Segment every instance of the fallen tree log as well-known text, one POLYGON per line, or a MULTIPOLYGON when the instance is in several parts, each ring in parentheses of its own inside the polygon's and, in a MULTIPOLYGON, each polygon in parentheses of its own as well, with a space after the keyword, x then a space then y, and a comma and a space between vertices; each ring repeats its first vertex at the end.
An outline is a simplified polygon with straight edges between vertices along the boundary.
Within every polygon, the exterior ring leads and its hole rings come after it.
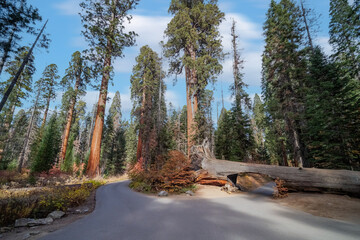
POLYGON ((360 172, 358 171, 305 168, 301 169, 293 167, 278 166, 272 165, 253 164, 240 162, 236 162, 224 160, 219 160, 208 154, 207 144, 205 141, 204 144, 193 148, 193 154, 196 155, 197 165, 201 164, 201 168, 207 171, 212 175, 224 180, 229 177, 227 176, 242 173, 258 173, 267 175, 274 179, 279 178, 285 181, 284 186, 288 188, 291 191, 322 192, 327 193, 348 194, 348 195, 360 197, 360 172))

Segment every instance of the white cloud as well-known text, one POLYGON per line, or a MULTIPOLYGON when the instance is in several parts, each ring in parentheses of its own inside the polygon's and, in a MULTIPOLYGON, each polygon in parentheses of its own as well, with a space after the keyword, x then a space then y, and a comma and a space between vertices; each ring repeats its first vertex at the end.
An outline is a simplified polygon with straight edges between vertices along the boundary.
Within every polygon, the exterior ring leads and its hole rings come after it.
POLYGON ((167 26, 171 19, 171 17, 157 16, 151 16, 133 15, 133 19, 132 19, 130 24, 126 23, 125 25, 127 30, 131 31, 135 31, 138 35, 136 43, 138 48, 139 48, 145 45, 149 45, 152 49, 159 52, 161 50, 159 42, 163 40, 164 32, 167 26))
POLYGON ((327 36, 322 36, 324 37, 319 37, 315 39, 315 43, 319 45, 324 51, 327 55, 333 54, 332 53, 332 48, 330 44, 329 43, 329 37, 327 36))
POLYGON ((262 39, 262 35, 261 26, 249 20, 248 18, 241 14, 227 13, 226 18, 221 24, 219 28, 222 39, 224 50, 226 52, 231 52, 231 28, 233 20, 237 21, 236 22, 236 34, 239 35, 240 47, 245 49, 249 48, 253 45, 252 41, 262 39))
POLYGON ((167 90, 165 93, 165 99, 167 106, 169 106, 170 102, 175 109, 176 109, 180 107, 180 104, 179 97, 176 92, 171 90, 167 90))
POLYGON ((81 12, 81 8, 79 5, 81 1, 82 0, 67 0, 65 1, 60 3, 54 4, 54 6, 61 14, 66 15, 78 15, 79 12, 81 12))

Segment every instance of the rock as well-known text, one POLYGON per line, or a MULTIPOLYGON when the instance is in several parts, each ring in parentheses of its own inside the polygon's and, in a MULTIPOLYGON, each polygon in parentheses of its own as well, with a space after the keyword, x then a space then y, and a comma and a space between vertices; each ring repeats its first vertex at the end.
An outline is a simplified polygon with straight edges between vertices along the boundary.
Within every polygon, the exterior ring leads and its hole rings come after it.
POLYGON ((31 227, 32 226, 43 225, 47 225, 51 224, 54 220, 50 217, 46 217, 48 218, 36 219, 32 219, 32 221, 29 221, 27 225, 27 226, 31 227))
POLYGON ((189 190, 185 192, 187 193, 186 194, 190 196, 194 196, 194 192, 193 192, 189 190))
POLYGON ((238 191, 238 188, 231 185, 231 184, 228 183, 224 185, 221 189, 221 191, 224 191, 228 193, 234 192, 238 191))
POLYGON ((8 227, 1 227, 0 229, 0 233, 4 233, 8 232, 12 230, 12 228, 8 227))
POLYGON ((53 221, 53 219, 49 217, 47 218, 37 219, 25 218, 17 219, 15 222, 15 227, 27 227, 25 226, 31 227, 39 225, 47 225, 52 223, 53 221))
POLYGON ((65 215, 65 212, 61 211, 54 211, 50 213, 49 213, 47 217, 47 218, 51 217, 49 218, 55 219, 59 219, 65 215))
POLYGON ((87 207, 81 207, 76 209, 75 208, 75 212, 79 214, 81 214, 85 213, 89 211, 89 208, 87 207))
POLYGON ((27 224, 31 221, 35 219, 26 218, 22 218, 20 219, 16 219, 15 224, 15 228, 19 227, 23 227, 27 226, 27 224))
POLYGON ((28 233, 24 235, 22 239, 25 240, 25 239, 29 239, 31 237, 30 233, 28 233))
POLYGON ((168 196, 168 192, 164 191, 160 191, 158 194, 159 197, 164 197, 168 196))
POLYGON ((6 185, 2 185, 1 188, 2 190, 6 190, 10 188, 9 186, 5 184, 6 185))
POLYGON ((31 234, 29 235, 34 236, 40 234, 40 231, 34 231, 29 233, 31 234))

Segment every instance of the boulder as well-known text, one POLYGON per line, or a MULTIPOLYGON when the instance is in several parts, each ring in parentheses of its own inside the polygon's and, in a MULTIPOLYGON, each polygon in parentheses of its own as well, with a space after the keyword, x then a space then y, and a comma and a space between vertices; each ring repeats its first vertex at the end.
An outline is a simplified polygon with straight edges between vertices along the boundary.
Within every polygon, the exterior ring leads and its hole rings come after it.
POLYGON ((164 197, 168 196, 168 192, 164 191, 160 191, 158 194, 159 197, 164 197))
POLYGON ((22 218, 20 219, 16 219, 15 224, 16 229, 18 227, 23 227, 27 226, 27 224, 31 221, 35 219, 26 218, 22 218))
POLYGON ((51 217, 47 217, 47 218, 36 219, 32 219, 32 220, 28 222, 27 226, 31 227, 32 226, 44 225, 48 225, 52 223, 54 221, 51 217))
POLYGON ((41 225, 47 225, 52 223, 53 221, 54 220, 50 217, 46 218, 36 219, 27 218, 25 218, 17 219, 15 222, 15 227, 29 227, 41 225))
POLYGON ((189 190, 185 192, 188 196, 194 196, 194 192, 189 190))
POLYGON ((59 219, 65 215, 65 212, 61 211, 54 211, 50 213, 49 213, 47 217, 48 218, 50 217, 51 218, 55 220, 55 219, 59 219))

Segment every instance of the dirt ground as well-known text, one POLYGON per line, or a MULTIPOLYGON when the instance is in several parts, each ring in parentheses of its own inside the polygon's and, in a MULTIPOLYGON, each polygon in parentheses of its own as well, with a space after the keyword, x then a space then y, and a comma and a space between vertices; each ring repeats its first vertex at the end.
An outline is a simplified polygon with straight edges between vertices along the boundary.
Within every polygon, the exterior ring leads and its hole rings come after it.
POLYGON ((325 217, 360 224, 360 198, 352 198, 348 196, 330 194, 310 193, 289 193, 289 197, 282 199, 274 199, 273 201, 282 205, 294 208, 311 214, 317 216, 325 217))

